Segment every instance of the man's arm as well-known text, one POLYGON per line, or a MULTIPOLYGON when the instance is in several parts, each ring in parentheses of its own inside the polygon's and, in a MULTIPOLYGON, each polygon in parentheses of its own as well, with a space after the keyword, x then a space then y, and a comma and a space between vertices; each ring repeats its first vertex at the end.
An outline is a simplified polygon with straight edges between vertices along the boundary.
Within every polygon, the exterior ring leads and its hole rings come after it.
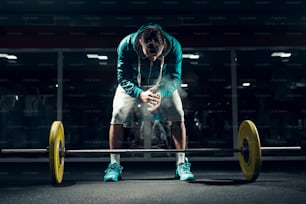
POLYGON ((168 54, 170 58, 168 62, 166 64, 166 70, 165 75, 162 79, 160 83, 160 87, 156 90, 161 93, 162 97, 164 97, 171 96, 175 90, 179 87, 181 83, 182 67, 182 62, 183 58, 182 55, 182 51, 180 43, 174 38, 173 39, 173 47, 169 54, 168 54))
POLYGON ((117 63, 117 78, 118 82, 126 92, 128 94, 133 97, 138 98, 142 90, 135 82, 136 81, 137 73, 134 73, 134 71, 130 60, 130 56, 133 51, 128 49, 128 43, 130 39, 130 37, 125 37, 120 43, 117 49, 118 56, 117 63))

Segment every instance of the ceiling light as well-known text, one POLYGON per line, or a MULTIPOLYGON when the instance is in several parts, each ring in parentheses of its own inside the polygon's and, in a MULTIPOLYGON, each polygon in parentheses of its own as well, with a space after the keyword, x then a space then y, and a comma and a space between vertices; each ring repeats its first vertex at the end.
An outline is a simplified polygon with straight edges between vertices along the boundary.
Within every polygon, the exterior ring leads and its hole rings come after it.
POLYGON ((188 86, 188 84, 181 84, 182 89, 183 88, 187 88, 188 86))
POLYGON ((277 57, 286 58, 291 57, 291 53, 289 52, 274 52, 270 55, 273 57, 277 57))
POLYGON ((247 87, 251 86, 251 83, 249 82, 246 82, 242 83, 242 85, 243 87, 247 87))
POLYGON ((6 54, 4 53, 0 53, 0 58, 5 58, 9 60, 16 60, 17 58, 17 56, 13 55, 6 54))
POLYGON ((200 56, 199 55, 191 54, 183 54, 183 58, 192 59, 199 59, 200 56))
POLYGON ((87 58, 93 59, 104 60, 108 60, 108 56, 95 54, 87 54, 87 58))
POLYGON ((98 56, 98 59, 101 60, 108 60, 108 57, 106 56, 98 56))

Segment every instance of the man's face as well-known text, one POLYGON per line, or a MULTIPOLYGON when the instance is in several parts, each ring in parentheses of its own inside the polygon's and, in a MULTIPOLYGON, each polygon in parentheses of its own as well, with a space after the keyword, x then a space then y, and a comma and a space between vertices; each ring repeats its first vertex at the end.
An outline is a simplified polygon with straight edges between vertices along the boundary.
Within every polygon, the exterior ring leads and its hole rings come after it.
POLYGON ((160 57, 162 53, 165 46, 165 43, 160 41, 159 39, 155 38, 153 38, 149 40, 145 40, 142 38, 140 39, 139 40, 140 44, 141 44, 144 55, 151 61, 155 61, 158 57, 160 57))

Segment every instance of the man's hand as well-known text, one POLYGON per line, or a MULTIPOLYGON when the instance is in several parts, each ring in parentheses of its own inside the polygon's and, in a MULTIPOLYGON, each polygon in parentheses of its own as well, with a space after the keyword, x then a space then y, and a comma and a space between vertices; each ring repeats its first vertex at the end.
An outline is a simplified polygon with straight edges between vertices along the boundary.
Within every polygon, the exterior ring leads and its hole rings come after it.
POLYGON ((147 104, 148 106, 148 111, 152 112, 156 110, 160 105, 161 101, 161 93, 157 92, 158 93, 154 93, 155 89, 154 87, 151 88, 145 91, 141 92, 140 97, 141 101, 147 104))

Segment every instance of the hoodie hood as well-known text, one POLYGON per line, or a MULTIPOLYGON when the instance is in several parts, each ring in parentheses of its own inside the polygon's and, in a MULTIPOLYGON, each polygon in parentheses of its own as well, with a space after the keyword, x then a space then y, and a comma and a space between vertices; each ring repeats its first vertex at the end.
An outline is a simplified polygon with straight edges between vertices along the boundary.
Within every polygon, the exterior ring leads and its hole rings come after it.
POLYGON ((162 55, 165 56, 169 53, 170 49, 172 46, 172 42, 171 37, 168 33, 164 31, 160 25, 152 23, 148 23, 140 27, 137 32, 133 33, 132 35, 132 39, 133 47, 135 51, 138 55, 143 56, 142 48, 139 42, 140 36, 141 38, 141 33, 145 30, 150 27, 155 27, 159 29, 163 34, 166 40, 166 47, 165 47, 163 52, 162 55))

